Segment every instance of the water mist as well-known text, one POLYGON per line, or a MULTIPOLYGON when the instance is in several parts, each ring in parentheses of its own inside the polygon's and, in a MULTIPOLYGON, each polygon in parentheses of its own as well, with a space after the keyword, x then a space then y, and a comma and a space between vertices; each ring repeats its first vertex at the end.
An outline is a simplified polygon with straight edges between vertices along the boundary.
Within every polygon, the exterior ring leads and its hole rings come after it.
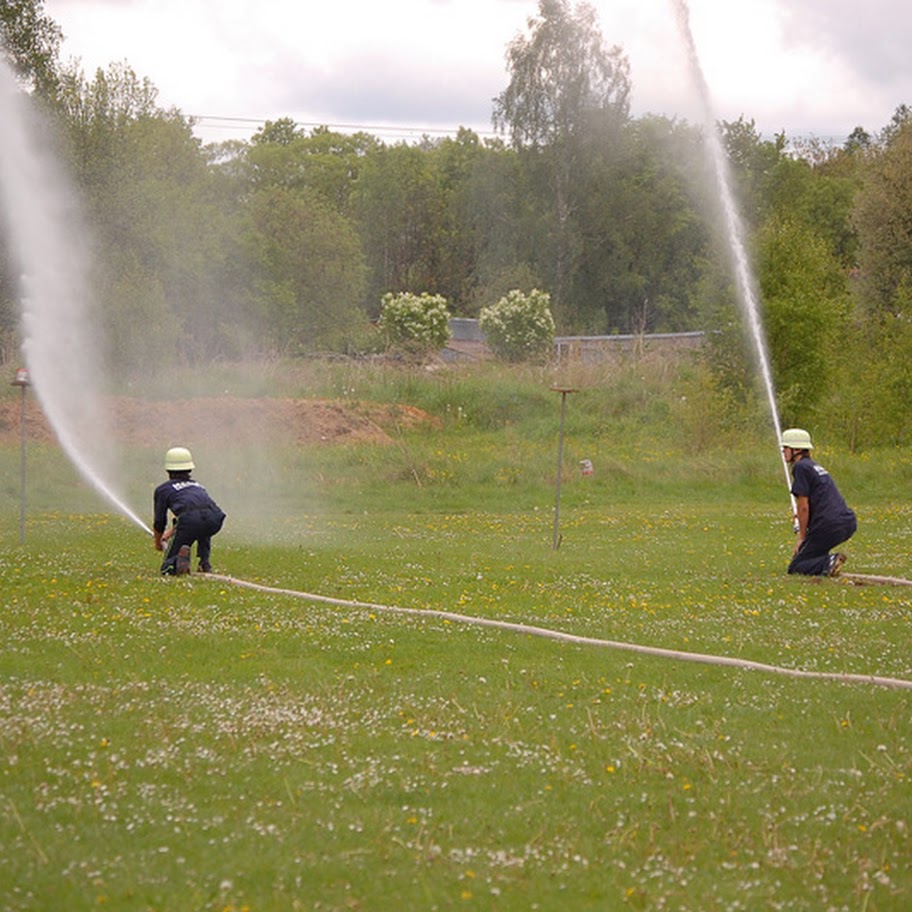
POLYGON ((12 265, 20 273, 23 326, 23 352, 37 398, 62 447, 79 474, 115 508, 150 535, 150 528, 130 509, 108 480, 113 477, 111 440, 100 395, 101 360, 92 323, 87 268, 89 257, 76 199, 40 130, 28 97, 20 90, 5 63, 0 59, 0 122, 4 125, 0 141, 0 213, 12 265))
MULTIPOLYGON (((776 401, 773 381, 755 285, 743 239, 744 232, 732 191, 727 161, 713 110, 709 89, 704 76, 690 26, 689 9, 685 0, 672 0, 678 26, 685 48, 692 78, 698 91, 705 124, 706 140, 716 179, 719 196, 723 211, 726 233, 734 266, 739 302, 747 319, 749 331, 753 342, 776 435, 776 442, 782 461, 787 487, 791 489, 791 480, 787 464, 779 446, 782 431, 776 401)), ((793 515, 797 512, 795 499, 790 493, 793 515)))

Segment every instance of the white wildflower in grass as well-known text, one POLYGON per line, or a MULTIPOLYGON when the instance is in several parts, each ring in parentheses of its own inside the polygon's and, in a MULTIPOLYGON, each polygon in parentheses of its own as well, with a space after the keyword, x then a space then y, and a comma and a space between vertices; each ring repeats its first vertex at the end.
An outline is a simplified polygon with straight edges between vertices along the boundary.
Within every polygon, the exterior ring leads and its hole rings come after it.
POLYGON ((436 350, 444 347, 450 336, 449 320, 450 316, 445 297, 423 293, 419 295, 404 292, 399 294, 388 293, 383 296, 379 325, 390 347, 404 347, 410 349, 436 350))
POLYGON ((553 345, 555 326, 550 309, 550 296, 545 292, 535 289, 526 294, 519 290, 514 289, 492 306, 484 308, 480 314, 480 326, 492 351, 502 360, 515 361, 539 358, 546 358, 553 345))
MULTIPOLYGON (((795 669, 911 678, 912 588, 790 578, 784 571, 794 543, 780 478, 771 459, 766 480, 752 469, 753 440, 697 455, 656 431, 640 437, 633 423, 573 426, 569 441, 605 468, 593 476, 567 475, 560 552, 551 551, 547 493, 553 481, 554 405, 539 395, 543 371, 490 363, 450 374, 332 363, 319 389, 407 387, 478 411, 504 388, 512 419, 539 396, 531 425, 446 422, 432 433, 403 427, 400 444, 309 445, 271 452, 272 496, 260 505, 276 534, 248 536, 235 513, 216 549, 219 565, 236 578, 278 587, 266 593, 202 575, 163 580, 149 539, 116 518, 56 511, 82 493, 57 481, 69 477, 62 454, 29 445, 42 484, 29 494, 28 548, 0 547, 0 909, 180 909, 407 908, 765 910, 912 908, 912 736, 907 689, 776 674, 529 635, 495 621, 603 640, 728 657, 795 669), (494 479, 507 450, 517 448, 528 478, 502 492, 494 479), (315 593, 337 601, 317 602, 291 593, 315 593), (319 509, 309 486, 319 478, 319 509)), ((864 530, 850 543, 853 567, 912 579, 912 508, 894 492, 912 473, 912 456, 891 447, 879 454, 846 456, 864 530)), ((625 365, 575 402, 573 421, 624 385, 625 365)), ((0 539, 18 538, 18 491, 13 487, 0 514, 0 539)), ((18 477, 19 441, 0 450, 0 475, 18 477)), ((648 395, 618 399, 640 424, 648 395)))

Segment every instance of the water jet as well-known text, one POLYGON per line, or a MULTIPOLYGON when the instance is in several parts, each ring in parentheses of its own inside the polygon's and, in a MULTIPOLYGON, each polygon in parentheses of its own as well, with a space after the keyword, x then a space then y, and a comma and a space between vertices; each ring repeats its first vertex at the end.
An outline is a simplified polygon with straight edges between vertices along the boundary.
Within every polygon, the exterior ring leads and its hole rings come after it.
POLYGON ((35 394, 66 455, 81 476, 120 513, 151 535, 151 530, 125 502, 108 479, 115 477, 106 417, 101 404, 101 358, 90 305, 86 233, 75 196, 43 130, 27 95, 20 89, 6 64, 0 59, 0 123, 4 124, 0 144, 0 217, 9 248, 11 264, 19 271, 24 357, 35 394))
POLYGON ((744 231, 733 194, 727 160, 714 114, 710 91, 704 75, 690 25, 689 9, 686 0, 672 0, 679 31, 684 45, 691 77, 697 90, 704 119, 707 148, 712 164, 724 217, 725 231, 733 263, 739 302, 747 320, 776 436, 776 441, 791 501, 793 520, 797 532, 797 505, 791 490, 791 479, 787 463, 780 446, 782 431, 757 292, 744 241, 744 231))

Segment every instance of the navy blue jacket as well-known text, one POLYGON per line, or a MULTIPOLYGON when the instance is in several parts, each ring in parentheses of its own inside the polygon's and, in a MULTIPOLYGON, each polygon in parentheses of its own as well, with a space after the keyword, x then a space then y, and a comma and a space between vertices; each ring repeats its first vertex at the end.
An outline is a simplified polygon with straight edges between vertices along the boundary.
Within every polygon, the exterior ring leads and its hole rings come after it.
POLYGON ((840 528, 855 519, 855 515, 846 503, 826 469, 806 456, 793 464, 793 482, 791 493, 797 497, 807 497, 809 502, 808 533, 822 529, 840 528))
POLYGON ((167 525, 167 514, 169 510, 177 517, 186 512, 201 509, 220 510, 203 485, 193 479, 170 479, 155 488, 153 499, 154 512, 153 529, 159 533, 163 533, 167 525))

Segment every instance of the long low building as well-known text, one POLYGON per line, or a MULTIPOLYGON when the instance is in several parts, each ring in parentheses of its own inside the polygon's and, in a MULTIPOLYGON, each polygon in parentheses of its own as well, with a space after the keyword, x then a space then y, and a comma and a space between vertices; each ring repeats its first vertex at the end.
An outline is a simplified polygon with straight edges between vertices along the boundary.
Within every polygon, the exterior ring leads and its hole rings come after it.
MULTIPOLYGON (((706 335, 704 331, 639 334, 614 334, 594 336, 559 336, 554 338, 554 357, 558 360, 578 360, 596 362, 619 352, 644 352, 664 349, 677 350, 695 350, 701 348, 706 335)), ((477 319, 467 318, 450 318, 451 337, 443 356, 452 360, 477 360, 491 358, 491 353, 477 319)))

